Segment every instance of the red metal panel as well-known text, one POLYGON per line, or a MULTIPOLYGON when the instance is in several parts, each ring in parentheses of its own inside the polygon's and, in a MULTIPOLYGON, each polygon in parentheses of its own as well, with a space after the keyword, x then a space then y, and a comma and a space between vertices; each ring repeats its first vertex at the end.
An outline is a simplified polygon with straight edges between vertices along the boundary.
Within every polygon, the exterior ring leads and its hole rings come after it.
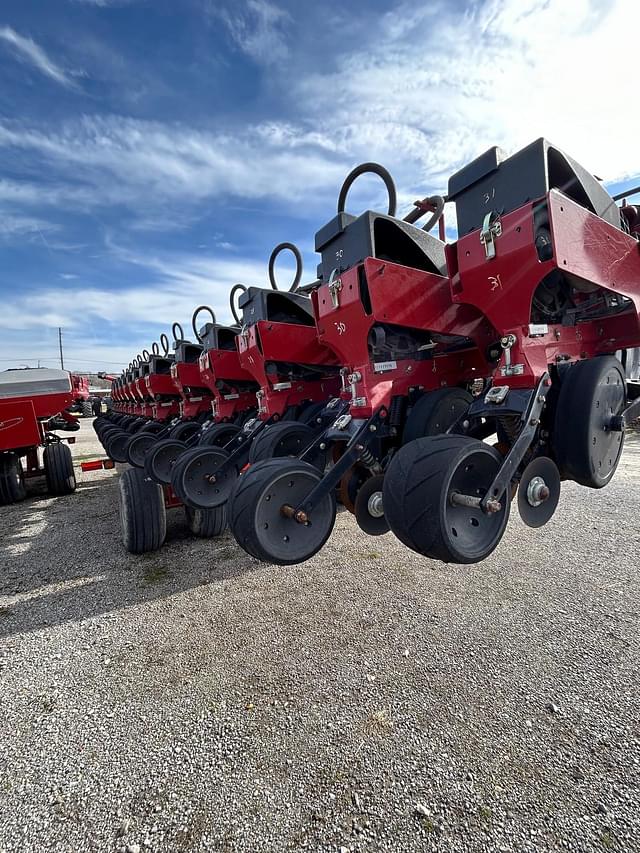
POLYGON ((553 190, 549 195, 549 207, 555 251, 558 267, 585 280, 624 295, 633 300, 637 312, 640 312, 640 243, 632 236, 625 233, 559 193, 553 190))
POLYGON ((37 420, 33 402, 27 399, 0 402, 0 450, 9 450, 33 446, 41 444, 41 433, 39 424, 37 420))

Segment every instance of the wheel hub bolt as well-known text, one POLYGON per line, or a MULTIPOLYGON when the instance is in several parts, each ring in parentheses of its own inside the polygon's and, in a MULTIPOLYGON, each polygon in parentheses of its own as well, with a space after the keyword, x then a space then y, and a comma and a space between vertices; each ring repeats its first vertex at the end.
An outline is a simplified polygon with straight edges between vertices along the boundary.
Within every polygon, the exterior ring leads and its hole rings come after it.
POLYGON ((214 484, 217 482, 217 478, 215 474, 210 474, 212 475, 205 475, 204 479, 208 481, 210 484, 214 484))
POLYGON ((299 510, 299 511, 295 513, 295 519, 298 523, 302 524, 306 524, 308 521, 308 517, 306 513, 302 510, 299 510))
POLYGON ((542 477, 533 477, 527 488, 527 502, 533 507, 539 506, 550 497, 551 491, 542 477))
POLYGON ((370 516, 374 518, 382 518, 384 515, 382 496, 382 492, 375 492, 368 498, 367 508, 370 516))

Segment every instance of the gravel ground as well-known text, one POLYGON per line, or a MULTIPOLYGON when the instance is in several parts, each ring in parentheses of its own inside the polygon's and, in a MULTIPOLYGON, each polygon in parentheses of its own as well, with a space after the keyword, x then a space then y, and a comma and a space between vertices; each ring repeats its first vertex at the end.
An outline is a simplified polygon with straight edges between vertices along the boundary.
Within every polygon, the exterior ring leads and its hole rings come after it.
MULTIPOLYGON (((298 568, 277 567, 253 562, 230 539, 198 541, 186 536, 180 511, 173 511, 169 542, 160 552, 135 558, 120 547, 116 473, 83 474, 77 495, 54 500, 41 496, 0 511, 0 575, 0 851, 341 851, 454 851, 640 850, 639 582, 640 450, 638 437, 630 440, 614 484, 599 493, 566 484, 557 516, 544 530, 531 531, 514 516, 500 549, 482 565, 461 568, 428 561, 408 551, 391 536, 366 538, 346 512, 339 516, 335 534, 321 554, 298 568)), ((86 420, 73 453, 80 459, 98 451, 86 420)))

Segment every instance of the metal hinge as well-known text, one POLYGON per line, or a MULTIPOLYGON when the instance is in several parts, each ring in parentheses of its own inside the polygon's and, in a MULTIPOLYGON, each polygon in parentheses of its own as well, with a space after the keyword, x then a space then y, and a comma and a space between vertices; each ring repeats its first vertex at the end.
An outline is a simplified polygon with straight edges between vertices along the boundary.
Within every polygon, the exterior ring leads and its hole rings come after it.
POLYGON ((480 239, 485 248, 486 256, 487 259, 492 259, 496 257, 495 239, 502 234, 501 223, 499 216, 496 212, 489 212, 484 217, 482 229, 480 235, 480 239))
POLYGON ((333 278, 337 274, 337 270, 333 270, 329 280, 328 287, 331 298, 333 308, 339 308, 339 293, 342 289, 342 282, 340 278, 333 278))

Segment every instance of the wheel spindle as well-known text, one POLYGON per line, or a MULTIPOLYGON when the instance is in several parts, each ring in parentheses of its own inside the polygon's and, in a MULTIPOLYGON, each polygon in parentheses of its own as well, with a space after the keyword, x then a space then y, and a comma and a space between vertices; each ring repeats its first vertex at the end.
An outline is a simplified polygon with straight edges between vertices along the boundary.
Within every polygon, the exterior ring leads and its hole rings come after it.
POLYGON ((487 513, 492 514, 500 512, 502 508, 502 503, 495 499, 489 499, 484 506, 481 497, 463 494, 457 492, 453 492, 450 497, 451 504, 455 506, 461 506, 474 509, 479 509, 487 513))

